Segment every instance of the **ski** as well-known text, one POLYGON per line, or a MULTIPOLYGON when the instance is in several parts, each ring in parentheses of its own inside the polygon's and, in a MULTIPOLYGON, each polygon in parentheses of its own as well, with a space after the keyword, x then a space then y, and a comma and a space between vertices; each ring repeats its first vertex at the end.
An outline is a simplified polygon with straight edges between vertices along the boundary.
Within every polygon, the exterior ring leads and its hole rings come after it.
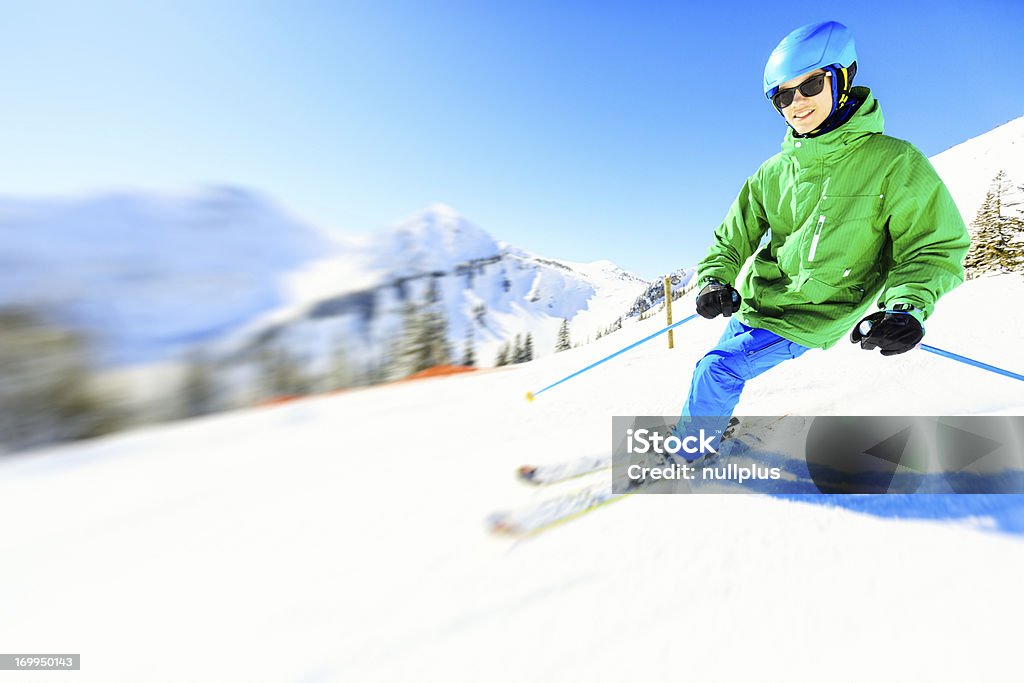
POLYGON ((614 487, 612 478, 608 477, 598 482, 580 487, 572 491, 550 497, 528 506, 513 510, 496 512, 490 515, 487 521, 490 530, 495 534, 517 537, 528 537, 544 532, 615 502, 622 500, 644 489, 674 485, 669 482, 650 480, 630 483, 623 492, 620 487, 614 487))
MULTIPOLYGON (((613 459, 611 455, 588 456, 544 465, 523 465, 518 468, 517 475, 520 480, 536 486, 545 486, 577 478, 612 467, 613 459)), ((733 417, 724 433, 725 438, 731 436, 739 421, 733 417)))
MULTIPOLYGON (((632 495, 643 487, 652 485, 656 482, 644 482, 625 492, 614 493, 611 478, 602 477, 601 481, 585 485, 571 491, 555 495, 528 506, 512 510, 495 512, 488 517, 487 524, 492 532, 499 535, 517 537, 529 537, 551 529, 632 495)), ((612 469, 612 459, 610 455, 584 457, 558 463, 537 466, 527 465, 520 467, 517 473, 521 480, 537 486, 546 486, 612 469)), ((723 450, 720 457, 728 457, 749 450, 751 444, 746 440, 763 441, 758 435, 774 429, 776 424, 789 414, 745 425, 740 421, 731 422, 726 434, 730 447, 723 450)))
POLYGON ((543 500, 536 504, 515 510, 493 513, 488 519, 488 526, 492 532, 500 535, 524 537, 537 534, 579 517, 594 510, 631 495, 631 493, 614 493, 610 479, 583 487, 573 491, 543 500))
POLYGON ((571 460, 543 465, 524 465, 518 468, 517 475, 520 480, 536 486, 543 486, 578 478, 589 474, 607 469, 612 466, 612 457, 608 455, 599 455, 579 458, 571 460))

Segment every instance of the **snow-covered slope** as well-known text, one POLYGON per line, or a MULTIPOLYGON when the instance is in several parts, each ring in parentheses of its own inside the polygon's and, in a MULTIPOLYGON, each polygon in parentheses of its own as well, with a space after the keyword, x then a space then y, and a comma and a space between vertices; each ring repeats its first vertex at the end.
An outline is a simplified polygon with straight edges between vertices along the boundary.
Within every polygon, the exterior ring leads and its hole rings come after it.
MULTIPOLYGON (((1018 588, 1024 555, 1024 502, 1005 503, 998 518, 983 513, 985 496, 910 496, 904 505, 929 521, 886 518, 804 503, 754 496, 634 496, 528 542, 512 544, 486 535, 486 514, 546 495, 514 481, 515 466, 606 450, 611 415, 677 413, 696 360, 717 338, 726 321, 697 319, 678 329, 674 351, 660 337, 527 403, 522 396, 658 329, 657 318, 625 324, 622 331, 589 345, 522 365, 438 379, 402 382, 269 408, 249 410, 0 460, 0 519, 4 519, 5 560, 0 566, 0 639, 9 651, 81 651, 87 680, 404 681, 823 680, 862 682, 882 672, 891 680, 1001 680, 1014 670, 1024 594, 1018 588), (864 641, 893 644, 850 659, 850 646, 864 641), (188 656, 167 657, 168 642, 188 656)), ((813 351, 749 383, 739 414, 1023 414, 1022 384, 920 351, 888 358, 843 344, 829 351, 813 351)), ((972 280, 943 299, 929 323, 927 342, 1021 372, 1019 354, 1011 342, 1024 334, 1024 282, 1016 275, 972 280), (998 334, 978 320, 999 320, 998 334)))
POLYGON ((931 162, 946 184, 961 213, 965 223, 971 225, 994 178, 999 171, 1004 171, 1015 187, 1024 185, 1024 115, 981 135, 966 141, 930 158, 931 162))

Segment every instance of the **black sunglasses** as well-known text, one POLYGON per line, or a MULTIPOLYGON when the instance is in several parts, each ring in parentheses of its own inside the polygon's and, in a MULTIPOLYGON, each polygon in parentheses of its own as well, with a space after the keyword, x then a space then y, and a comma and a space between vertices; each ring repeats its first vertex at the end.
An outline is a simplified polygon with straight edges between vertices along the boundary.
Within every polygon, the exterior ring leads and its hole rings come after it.
POLYGON ((821 93, 824 87, 824 81, 829 72, 824 72, 811 77, 793 88, 781 89, 772 97, 772 101, 777 108, 781 110, 791 105, 797 90, 805 97, 814 97, 821 93))

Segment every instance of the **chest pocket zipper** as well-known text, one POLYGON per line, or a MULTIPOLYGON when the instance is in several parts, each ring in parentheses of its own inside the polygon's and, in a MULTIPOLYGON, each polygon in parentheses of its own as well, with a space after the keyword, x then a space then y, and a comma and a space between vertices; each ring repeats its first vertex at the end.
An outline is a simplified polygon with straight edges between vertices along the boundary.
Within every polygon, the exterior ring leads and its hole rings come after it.
POLYGON ((826 217, 824 214, 820 214, 812 240, 808 256, 808 262, 812 262, 814 258, 826 217))

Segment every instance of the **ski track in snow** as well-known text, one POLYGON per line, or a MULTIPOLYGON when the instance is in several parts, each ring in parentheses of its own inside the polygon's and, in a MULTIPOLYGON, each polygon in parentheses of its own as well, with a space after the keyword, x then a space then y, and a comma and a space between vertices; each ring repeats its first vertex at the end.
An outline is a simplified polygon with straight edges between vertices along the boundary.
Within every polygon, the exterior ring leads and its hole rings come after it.
MULTIPOLYGON (((774 497, 755 495, 635 496, 529 541, 511 542, 487 534, 485 516, 550 494, 515 481, 515 467, 606 450, 612 414, 677 414, 695 362, 717 339, 726 321, 695 320, 677 329, 675 351, 658 338, 527 402, 523 396, 662 327, 661 319, 637 322, 584 347, 513 367, 372 388, 153 428, 0 460, 0 505, 5 553, 0 569, 0 638, 8 652, 81 652, 83 680, 399 681, 404 680, 761 680, 782 665, 787 680, 858 681, 884 671, 886 678, 949 680, 1004 678, 1015 654, 1024 595, 1018 588, 1024 553, 1024 502, 1020 496, 774 497), (868 658, 849 659, 851 645, 881 643, 868 658)), ((750 383, 736 414, 1024 414, 1024 391, 1019 383, 919 351, 888 359, 843 343, 828 352, 810 352, 750 383)), ((1024 312, 1004 302, 1024 300, 1024 282, 1015 275, 974 280, 946 297, 928 326, 927 342, 1020 372, 1018 354, 1006 340, 1023 336, 1024 312), (1000 319, 1000 335, 973 322, 1000 319)))

